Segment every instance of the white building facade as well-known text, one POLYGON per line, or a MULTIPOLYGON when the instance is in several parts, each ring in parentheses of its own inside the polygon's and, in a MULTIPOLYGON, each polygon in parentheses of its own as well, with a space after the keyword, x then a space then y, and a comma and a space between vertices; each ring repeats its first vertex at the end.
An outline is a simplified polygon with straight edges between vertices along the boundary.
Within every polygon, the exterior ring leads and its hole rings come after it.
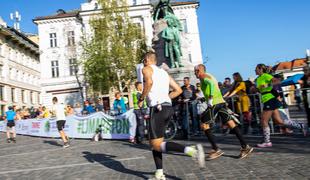
MULTIPOLYGON (((63 103, 73 104, 82 100, 81 96, 86 97, 85 90, 86 89, 82 74, 82 68, 74 63, 81 59, 82 48, 80 45, 83 36, 92 36, 92 30, 89 22, 94 15, 99 13, 100 9, 96 0, 89 0, 82 4, 79 10, 67 12, 60 10, 54 15, 34 18, 34 22, 38 26, 40 54, 40 58, 42 71, 41 75, 42 81, 42 100, 44 105, 51 105, 51 99, 55 96, 63 103), (76 76, 73 71, 78 70, 76 76)), ((201 51, 201 47, 198 26, 197 14, 196 11, 200 4, 194 0, 189 2, 173 2, 172 6, 176 15, 181 21, 184 27, 182 34, 185 37, 187 46, 182 49, 183 53, 183 60, 189 61, 193 64, 199 64, 203 62, 201 51)), ((153 8, 149 0, 128 0, 129 8, 129 15, 134 23, 139 23, 143 28, 148 46, 152 45, 153 32, 152 23, 153 25, 152 14, 153 8)))
POLYGON ((38 45, 29 39, 23 34, 12 28, 8 27, 4 21, 3 22, 0 17, 0 115, 7 110, 8 106, 12 106, 14 105, 18 108, 31 107, 35 107, 39 106, 40 102, 40 95, 41 91, 40 84, 40 73, 39 50, 38 45))

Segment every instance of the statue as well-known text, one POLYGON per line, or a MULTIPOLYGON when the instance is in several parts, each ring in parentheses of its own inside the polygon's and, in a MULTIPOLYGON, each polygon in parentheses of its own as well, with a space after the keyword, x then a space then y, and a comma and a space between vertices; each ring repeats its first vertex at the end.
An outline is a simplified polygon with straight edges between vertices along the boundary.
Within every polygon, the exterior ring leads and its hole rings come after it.
POLYGON ((180 34, 179 34, 183 29, 182 25, 179 20, 174 14, 173 10, 170 4, 170 0, 161 0, 158 4, 155 9, 153 18, 155 22, 161 19, 163 19, 167 22, 167 26, 162 32, 162 38, 164 39, 165 43, 165 49, 164 51, 165 57, 169 59, 169 66, 170 68, 183 67, 181 60, 182 53, 181 49, 180 34))
POLYGON ((166 16, 167 12, 169 12, 173 14, 174 14, 172 7, 170 5, 170 0, 160 0, 160 1, 156 7, 155 7, 153 19, 155 22, 160 19, 164 18, 166 16))

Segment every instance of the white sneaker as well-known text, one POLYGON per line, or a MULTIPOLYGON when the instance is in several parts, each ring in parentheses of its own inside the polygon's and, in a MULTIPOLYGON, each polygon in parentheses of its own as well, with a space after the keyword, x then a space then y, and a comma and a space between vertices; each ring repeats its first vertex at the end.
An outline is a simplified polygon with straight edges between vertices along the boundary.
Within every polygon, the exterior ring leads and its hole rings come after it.
POLYGON ((196 158, 198 162, 200 168, 204 168, 205 166, 205 155, 203 147, 201 144, 198 144, 196 145, 197 149, 196 158))
POLYGON ((159 175, 155 173, 154 177, 147 179, 150 180, 166 180, 166 178, 164 174, 159 175))
POLYGON ((200 168, 204 168, 205 166, 205 155, 203 147, 201 144, 197 144, 196 146, 190 146, 190 150, 186 153, 187 155, 192 157, 194 160, 198 162, 200 168))

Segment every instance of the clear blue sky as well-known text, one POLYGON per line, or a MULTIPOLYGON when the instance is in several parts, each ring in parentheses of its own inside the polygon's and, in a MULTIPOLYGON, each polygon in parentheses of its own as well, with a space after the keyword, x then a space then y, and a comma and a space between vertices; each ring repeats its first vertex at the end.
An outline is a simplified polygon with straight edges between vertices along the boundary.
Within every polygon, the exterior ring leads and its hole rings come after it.
MULTIPOLYGON (((257 63, 264 63, 274 65, 276 62, 288 60, 305 56, 305 50, 310 47, 310 0, 201 0, 200 7, 198 10, 198 14, 203 56, 208 57, 207 66, 208 70, 216 76, 218 80, 222 81, 226 76, 230 76, 235 72, 240 72, 245 79, 249 77, 255 77, 254 68, 257 63)), ((65 10, 76 9, 80 7, 80 3, 87 1, 85 0, 14 0, 10 1, 6 0, 0 0, 0 15, 11 25, 13 24, 9 19, 9 14, 17 9, 22 15, 22 20, 21 27, 23 31, 37 33, 37 28, 31 21, 34 17, 48 15, 55 13, 57 9, 61 8, 65 10)))

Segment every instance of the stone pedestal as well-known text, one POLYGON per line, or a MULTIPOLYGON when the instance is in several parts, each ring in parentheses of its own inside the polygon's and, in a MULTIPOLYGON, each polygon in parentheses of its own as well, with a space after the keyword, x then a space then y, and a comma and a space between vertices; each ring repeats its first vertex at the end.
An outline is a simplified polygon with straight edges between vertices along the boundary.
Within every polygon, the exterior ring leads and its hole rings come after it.
POLYGON ((190 67, 188 67, 176 68, 167 70, 167 71, 170 75, 178 84, 182 86, 183 85, 183 81, 184 77, 189 77, 192 85, 196 85, 197 81, 198 83, 199 81, 196 77, 194 73, 194 66, 190 67))

